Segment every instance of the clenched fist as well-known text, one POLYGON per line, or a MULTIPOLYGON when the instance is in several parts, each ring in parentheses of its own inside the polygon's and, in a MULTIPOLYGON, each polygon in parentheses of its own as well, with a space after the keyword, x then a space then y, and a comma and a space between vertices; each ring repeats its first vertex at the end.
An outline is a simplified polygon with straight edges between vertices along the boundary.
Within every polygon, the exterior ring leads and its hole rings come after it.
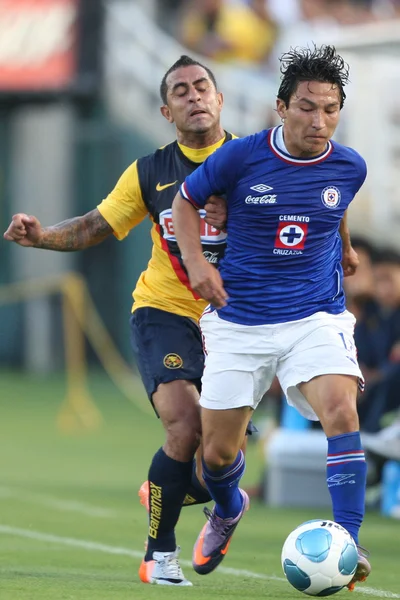
POLYGON ((23 213, 18 213, 12 217, 12 221, 3 236, 7 241, 11 241, 25 247, 30 247, 37 246, 40 241, 42 234, 42 230, 40 222, 36 217, 27 215, 23 213))

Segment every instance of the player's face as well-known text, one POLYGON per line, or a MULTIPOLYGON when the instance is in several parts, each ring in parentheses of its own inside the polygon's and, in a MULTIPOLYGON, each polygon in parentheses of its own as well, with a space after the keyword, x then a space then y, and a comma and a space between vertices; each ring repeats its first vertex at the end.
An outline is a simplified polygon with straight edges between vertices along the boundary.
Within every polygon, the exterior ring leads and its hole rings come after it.
POLYGON ((340 89, 330 83, 314 81, 302 81, 298 86, 291 98, 288 106, 281 100, 277 99, 277 110, 279 115, 284 121, 284 140, 289 153, 297 157, 312 157, 321 154, 325 149, 328 141, 333 135, 338 124, 340 115, 340 89))
POLYGON ((162 115, 171 123, 175 123, 178 133, 178 138, 183 136, 183 140, 178 139, 184 143, 185 136, 193 134, 204 134, 219 127, 220 114, 223 102, 222 94, 218 93, 206 70, 198 65, 182 67, 172 72, 167 79, 167 104, 161 108, 162 115))

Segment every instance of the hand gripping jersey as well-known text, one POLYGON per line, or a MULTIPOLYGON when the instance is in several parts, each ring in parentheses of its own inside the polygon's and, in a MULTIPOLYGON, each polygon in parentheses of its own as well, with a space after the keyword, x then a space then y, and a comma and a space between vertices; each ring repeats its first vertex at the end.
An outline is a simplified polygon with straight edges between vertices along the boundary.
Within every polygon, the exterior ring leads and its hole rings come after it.
MULTIPOLYGON (((134 302, 132 310, 142 307, 151 307, 198 320, 207 303, 191 290, 189 282, 174 235, 171 213, 172 202, 184 178, 194 171, 204 159, 226 142, 232 139, 232 135, 227 132, 225 138, 216 144, 205 149, 195 150, 181 146, 175 141, 147 156, 137 160, 124 172, 113 191, 109 195, 97 208, 112 227, 117 238, 122 239, 127 236, 130 230, 138 224, 148 215, 153 223, 151 234, 153 244, 152 255, 146 270, 141 274, 133 294, 134 302)), ((217 265, 224 252, 226 243, 226 234, 210 226, 204 221, 205 211, 201 210, 201 235, 203 252, 209 262, 217 265)))
POLYGON ((225 255, 220 264, 220 270, 229 299, 227 306, 218 311, 220 318, 246 325, 273 324, 301 319, 319 311, 337 314, 346 309, 342 283, 340 221, 366 176, 366 163, 356 151, 334 142, 329 142, 325 151, 319 156, 307 159, 296 158, 282 151, 276 143, 277 127, 232 142, 207 159, 203 165, 187 178, 181 188, 182 195, 196 207, 201 209, 210 194, 226 194, 228 206, 228 241, 225 255))

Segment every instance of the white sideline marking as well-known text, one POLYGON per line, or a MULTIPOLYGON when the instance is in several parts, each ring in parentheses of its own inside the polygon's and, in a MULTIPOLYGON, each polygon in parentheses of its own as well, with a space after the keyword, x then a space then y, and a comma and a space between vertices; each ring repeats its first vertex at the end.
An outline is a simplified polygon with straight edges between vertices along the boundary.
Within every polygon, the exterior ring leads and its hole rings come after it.
POLYGON ((46 507, 65 512, 65 511, 76 512, 92 517, 103 518, 115 518, 118 516, 117 512, 110 509, 99 507, 79 501, 71 500, 61 500, 50 495, 31 492, 25 490, 21 488, 17 488, 0 486, 0 498, 13 498, 19 501, 46 507))
MULTIPOLYGON (((0 525, 0 533, 26 538, 38 541, 64 545, 90 551, 96 551, 114 555, 122 555, 140 559, 143 557, 143 552, 136 551, 131 549, 103 544, 96 542, 66 537, 13 527, 5 525, 0 525)), ((227 575, 272 581, 287 582, 283 577, 271 576, 246 570, 223 567, 219 566, 217 572, 227 575)), ((366 587, 357 587, 353 593, 362 593, 382 598, 395 599, 400 599, 400 595, 392 592, 366 587)), ((191 566, 191 561, 181 560, 182 565, 187 566, 191 566)))

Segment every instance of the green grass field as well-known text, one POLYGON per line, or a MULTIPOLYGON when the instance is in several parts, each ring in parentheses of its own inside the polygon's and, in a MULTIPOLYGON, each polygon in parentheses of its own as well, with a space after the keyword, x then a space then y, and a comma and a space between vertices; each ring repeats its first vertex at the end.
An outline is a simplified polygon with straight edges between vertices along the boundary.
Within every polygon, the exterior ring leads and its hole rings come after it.
MULTIPOLYGON (((143 545, 146 535, 146 515, 137 498, 138 487, 146 477, 149 461, 162 441, 162 429, 156 419, 140 411, 122 397, 105 377, 98 375, 90 379, 90 388, 104 417, 103 427, 94 432, 63 434, 56 427, 57 414, 65 394, 64 380, 62 376, 43 379, 0 371, 1 438, 0 531, 0 600, 133 600, 188 597, 192 600, 237 599, 293 599, 303 597, 283 579, 280 563, 280 551, 283 541, 292 528, 304 520, 330 516, 311 510, 272 510, 256 500, 237 531, 228 556, 219 569, 207 577, 197 576, 190 567, 192 546, 204 521, 201 507, 184 508, 178 527, 178 541, 182 547, 182 561, 186 576, 194 582, 194 588, 174 589, 143 585, 138 580, 137 571, 143 552, 143 545)), ((400 598, 400 577, 397 571, 400 555, 400 523, 369 512, 363 529, 362 542, 371 550, 373 570, 367 585, 360 585, 352 597, 400 598)), ((248 450, 248 468, 244 481, 244 486, 256 483, 262 467, 260 449, 253 443, 248 450)), ((341 591, 337 598, 343 597, 348 591, 341 591)))

